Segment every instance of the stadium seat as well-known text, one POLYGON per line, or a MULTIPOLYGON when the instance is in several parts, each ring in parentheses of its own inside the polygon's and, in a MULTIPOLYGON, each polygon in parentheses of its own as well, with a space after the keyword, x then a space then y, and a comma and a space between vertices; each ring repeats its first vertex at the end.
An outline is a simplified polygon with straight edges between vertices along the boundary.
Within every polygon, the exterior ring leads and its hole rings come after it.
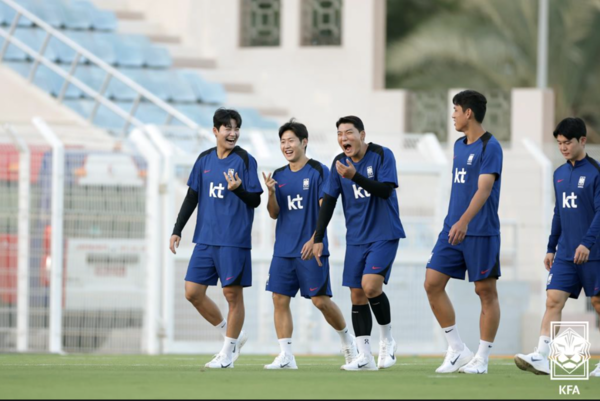
POLYGON ((196 72, 189 70, 180 70, 180 74, 194 92, 196 96, 197 101, 205 103, 218 104, 222 104, 226 102, 226 93, 224 88, 221 84, 207 81, 196 72))
MULTIPOLYGON (((0 1, 0 23, 3 25, 10 26, 16 15, 15 9, 0 1)), ((30 0, 15 0, 18 4, 27 9, 27 10, 36 14, 35 9, 35 4, 30 0)), ((18 26, 23 27, 30 27, 34 25, 32 21, 22 16, 18 20, 18 26)))
POLYGON ((91 29, 99 31, 116 31, 118 25, 118 21, 114 12, 107 10, 97 9, 94 4, 89 1, 85 0, 79 0, 74 3, 77 3, 80 8, 86 9, 90 16, 91 20, 91 29))

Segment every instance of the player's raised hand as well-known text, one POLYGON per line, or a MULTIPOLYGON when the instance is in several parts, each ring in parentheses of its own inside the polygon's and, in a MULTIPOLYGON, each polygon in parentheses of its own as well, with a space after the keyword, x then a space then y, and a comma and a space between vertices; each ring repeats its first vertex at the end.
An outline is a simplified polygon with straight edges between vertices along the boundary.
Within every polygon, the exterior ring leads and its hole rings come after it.
POLYGON ((312 252, 314 256, 316 259, 318 265, 321 266, 322 266, 322 264, 320 258, 322 256, 323 248, 323 243, 314 243, 312 252))
POLYGON ((265 184, 266 185, 270 195, 275 193, 275 185, 278 183, 272 177, 270 172, 267 176, 264 172, 262 173, 265 184))
POLYGON ((178 248, 180 243, 181 237, 180 237, 176 235, 172 235, 170 239, 170 249, 173 254, 176 254, 176 248, 178 248))
POLYGON ((468 227, 468 224, 466 224, 460 220, 454 224, 449 232, 448 241, 451 245, 457 245, 461 243, 465 239, 468 227))
POLYGON ((228 184, 228 189, 229 191, 233 191, 237 189, 242 183, 241 179, 239 177, 237 171, 235 174, 235 178, 232 172, 229 172, 228 174, 224 172, 225 179, 227 180, 228 184))
POLYGON ((339 174, 343 177, 348 179, 352 179, 356 173, 356 169, 353 164, 350 158, 345 159, 347 160, 348 165, 343 164, 343 163, 338 160, 336 163, 336 169, 339 174))
POLYGON ((575 252, 574 261, 575 264, 582 264, 586 263, 589 259, 589 255, 590 251, 588 248, 583 245, 579 245, 575 252))
POLYGON ((544 259, 544 265, 547 271, 550 271, 553 263, 554 262, 555 254, 553 253, 547 253, 544 259))

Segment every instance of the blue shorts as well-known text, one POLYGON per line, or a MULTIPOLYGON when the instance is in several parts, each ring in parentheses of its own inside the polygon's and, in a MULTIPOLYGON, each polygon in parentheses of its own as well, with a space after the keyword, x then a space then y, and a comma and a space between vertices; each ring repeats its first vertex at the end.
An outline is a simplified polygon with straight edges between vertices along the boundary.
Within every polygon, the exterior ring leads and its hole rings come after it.
POLYGON ((456 279, 464 280, 466 271, 468 271, 469 281, 472 282, 480 281, 492 277, 498 278, 501 276, 499 254, 500 256, 500 236, 466 236, 464 240, 458 245, 451 245, 448 241, 448 232, 441 232, 426 267, 432 269, 456 279))
POLYGON ((199 284, 206 285, 216 285, 219 278, 223 287, 234 285, 240 285, 244 287, 248 287, 252 285, 251 250, 247 248, 230 247, 220 246, 213 246, 202 244, 196 244, 191 258, 188 267, 185 280, 199 284))
POLYGON ((347 245, 344 264, 343 279, 342 285, 351 288, 362 288, 362 277, 366 274, 377 274, 384 277, 384 283, 387 284, 391 273, 393 263, 395 259, 399 243, 399 239, 386 241, 379 241, 363 245, 347 245))
POLYGON ((314 257, 307 261, 297 258, 287 258, 274 256, 272 260, 269 272, 269 276, 266 286, 266 290, 278 294, 295 297, 299 288, 302 297, 307 298, 323 295, 332 296, 331 287, 329 277, 329 266, 328 257, 323 255, 320 259, 323 266, 319 266, 314 257))
POLYGON ((546 290, 558 290, 570 293, 570 298, 578 299, 582 287, 587 297, 597 296, 600 292, 600 261, 588 261, 587 263, 578 265, 571 261, 555 259, 548 276, 547 285, 546 290))

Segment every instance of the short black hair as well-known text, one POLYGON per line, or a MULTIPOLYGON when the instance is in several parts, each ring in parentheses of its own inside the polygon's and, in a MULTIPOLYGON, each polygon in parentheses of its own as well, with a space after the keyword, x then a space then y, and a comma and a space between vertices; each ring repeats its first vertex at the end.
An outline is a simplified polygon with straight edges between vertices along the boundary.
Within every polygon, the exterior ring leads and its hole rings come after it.
POLYGON ((477 122, 482 123, 484 119, 486 112, 486 108, 487 100, 484 95, 480 93, 473 90, 466 90, 460 92, 453 97, 453 104, 460 106, 465 113, 467 109, 471 109, 477 122))
POLYGON ((341 117, 336 123, 336 128, 339 128, 340 125, 345 123, 349 123, 354 125, 357 129, 359 132, 364 131, 364 125, 362 121, 359 117, 355 116, 344 116, 346 117, 341 117))
MULTIPOLYGON (((282 135, 287 131, 291 131, 299 138, 300 142, 304 139, 308 139, 309 134, 307 129, 305 125, 301 123, 296 121, 293 117, 291 120, 282 125, 279 129, 279 138, 281 139, 282 135)), ((305 151, 307 147, 306 145, 305 151)))
POLYGON ((242 124, 242 119, 240 114, 235 110, 221 107, 215 111, 213 118, 213 125, 218 131, 222 125, 223 126, 230 127, 232 119, 236 121, 237 128, 241 128, 242 124))
POLYGON ((586 126, 584 122, 581 118, 575 117, 569 117, 562 120, 557 126, 554 132, 553 131, 553 135, 556 139, 560 134, 569 140, 573 139, 577 139, 579 141, 581 137, 586 137, 587 133, 586 126))

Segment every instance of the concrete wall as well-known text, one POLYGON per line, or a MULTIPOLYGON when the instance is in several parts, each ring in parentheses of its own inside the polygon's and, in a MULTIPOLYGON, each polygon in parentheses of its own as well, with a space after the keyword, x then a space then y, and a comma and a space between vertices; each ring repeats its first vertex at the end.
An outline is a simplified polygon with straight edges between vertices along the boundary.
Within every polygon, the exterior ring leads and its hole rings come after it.
POLYGON ((385 0, 345 0, 343 10, 343 37, 341 46, 301 46, 300 15, 301 0, 286 0, 282 2, 281 15, 281 45, 277 47, 240 47, 240 0, 174 0, 167 2, 159 0, 136 1, 129 0, 123 4, 133 10, 144 12, 149 22, 160 22, 166 33, 181 36, 184 46, 193 48, 197 57, 216 59, 220 75, 229 75, 239 82, 250 82, 254 87, 256 95, 288 111, 290 115, 306 123, 310 129, 335 132, 335 121, 342 115, 355 114, 363 117, 368 130, 381 133, 397 133, 405 131, 405 92, 400 90, 383 91, 385 68, 385 0))

